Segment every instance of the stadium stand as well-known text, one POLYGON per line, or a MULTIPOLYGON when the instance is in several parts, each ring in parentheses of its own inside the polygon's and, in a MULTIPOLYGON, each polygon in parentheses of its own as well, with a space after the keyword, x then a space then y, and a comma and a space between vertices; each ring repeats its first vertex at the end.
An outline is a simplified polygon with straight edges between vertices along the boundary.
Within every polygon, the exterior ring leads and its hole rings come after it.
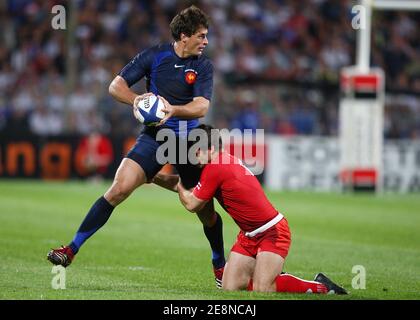
MULTIPOLYGON (((120 105, 109 96, 107 89, 112 78, 136 53, 146 47, 161 41, 170 41, 167 26, 172 15, 191 2, 162 0, 151 2, 144 0, 77 0, 78 15, 75 30, 75 47, 68 48, 65 31, 51 29, 51 6, 55 4, 66 5, 66 1, 9 0, 0 2, 0 132, 7 134, 31 132, 43 136, 63 134, 85 134, 96 131, 112 135, 129 135, 138 133, 139 125, 133 117, 130 108, 120 105), (68 95, 66 58, 70 52, 76 56, 76 85, 68 95)), ((213 22, 209 36, 210 44, 206 53, 213 59, 215 67, 215 88, 210 122, 219 127, 247 129, 265 128, 266 132, 284 135, 337 135, 339 98, 338 81, 340 68, 355 63, 355 33, 348 21, 354 1, 322 0, 272 0, 216 1, 205 0, 193 2, 210 14, 213 22)), ((420 13, 402 12, 377 12, 375 16, 373 28, 372 65, 382 67, 386 73, 387 98, 385 109, 385 138, 420 138, 420 13)))

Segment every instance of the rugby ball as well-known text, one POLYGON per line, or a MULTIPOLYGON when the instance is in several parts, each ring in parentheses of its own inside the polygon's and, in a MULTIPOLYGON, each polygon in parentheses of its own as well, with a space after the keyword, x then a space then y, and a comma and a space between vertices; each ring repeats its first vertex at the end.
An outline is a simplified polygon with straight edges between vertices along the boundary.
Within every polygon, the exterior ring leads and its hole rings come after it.
POLYGON ((154 95, 151 95, 139 101, 134 111, 136 118, 142 123, 147 126, 154 126, 160 122, 164 118, 165 114, 162 110, 164 108, 164 104, 161 99, 154 95))

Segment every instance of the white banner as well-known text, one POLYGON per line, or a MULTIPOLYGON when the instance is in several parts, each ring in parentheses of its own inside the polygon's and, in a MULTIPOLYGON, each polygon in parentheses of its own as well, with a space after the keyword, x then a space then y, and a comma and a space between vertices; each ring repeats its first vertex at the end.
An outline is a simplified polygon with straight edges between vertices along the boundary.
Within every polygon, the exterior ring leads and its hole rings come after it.
MULTIPOLYGON (((329 191, 341 191, 341 184, 339 177, 339 142, 337 138, 312 137, 290 137, 266 136, 267 154, 265 172, 265 186, 270 189, 279 190, 304 190, 329 191)), ((386 141, 383 150, 383 191, 404 192, 420 192, 420 141, 386 141)))

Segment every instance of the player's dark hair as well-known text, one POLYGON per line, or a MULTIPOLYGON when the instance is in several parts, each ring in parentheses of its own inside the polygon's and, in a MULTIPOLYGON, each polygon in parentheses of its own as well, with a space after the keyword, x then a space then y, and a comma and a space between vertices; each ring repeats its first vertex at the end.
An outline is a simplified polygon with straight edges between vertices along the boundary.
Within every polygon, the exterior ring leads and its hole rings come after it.
POLYGON ((201 10, 197 6, 192 5, 179 13, 174 17, 170 24, 170 29, 173 39, 178 42, 181 38, 181 33, 183 33, 189 37, 196 33, 200 28, 204 28, 208 29, 209 23, 209 17, 201 10))
POLYGON ((224 149, 222 147, 222 139, 220 134, 219 129, 215 129, 215 128, 209 125, 204 124, 200 124, 196 129, 200 129, 200 130, 204 131, 207 144, 208 145, 204 146, 211 150, 212 145, 215 149, 217 151, 224 149))

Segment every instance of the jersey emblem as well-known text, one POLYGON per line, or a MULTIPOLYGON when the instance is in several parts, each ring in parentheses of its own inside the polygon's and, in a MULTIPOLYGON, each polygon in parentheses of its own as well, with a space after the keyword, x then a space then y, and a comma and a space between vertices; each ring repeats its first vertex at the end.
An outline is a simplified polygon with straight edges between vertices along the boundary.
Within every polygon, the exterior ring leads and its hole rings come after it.
POLYGON ((197 72, 195 70, 191 69, 187 69, 186 71, 185 69, 185 81, 189 84, 191 85, 195 83, 197 76, 197 72))

